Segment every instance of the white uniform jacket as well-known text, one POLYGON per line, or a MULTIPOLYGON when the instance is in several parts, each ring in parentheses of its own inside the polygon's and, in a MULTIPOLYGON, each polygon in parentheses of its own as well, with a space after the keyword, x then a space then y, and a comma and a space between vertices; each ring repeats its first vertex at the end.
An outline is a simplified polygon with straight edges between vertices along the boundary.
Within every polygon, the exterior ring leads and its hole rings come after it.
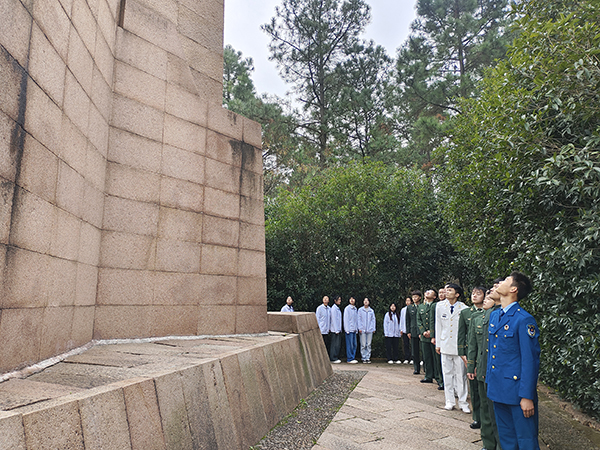
POLYGON ((458 356, 458 341, 457 343, 460 312, 468 306, 458 300, 454 305, 453 311, 451 314, 451 306, 449 300, 444 300, 437 303, 436 310, 435 337, 436 341, 435 346, 439 348, 443 354, 458 356))

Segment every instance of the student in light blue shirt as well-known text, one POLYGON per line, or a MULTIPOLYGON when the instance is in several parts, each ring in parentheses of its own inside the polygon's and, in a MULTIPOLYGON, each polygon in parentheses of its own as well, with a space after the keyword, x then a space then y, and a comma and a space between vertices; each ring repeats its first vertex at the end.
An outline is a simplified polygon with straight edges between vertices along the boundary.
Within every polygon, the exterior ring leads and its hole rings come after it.
POLYGON ((286 300, 286 305, 285 305, 281 308, 281 312, 294 312, 294 309, 292 305, 293 303, 293 299, 290 297, 292 296, 288 296, 286 300))
POLYGON ((370 306, 370 302, 368 298, 363 299, 363 307, 359 308, 358 313, 358 318, 357 323, 361 346, 361 357, 363 363, 371 363, 370 359, 371 355, 371 345, 373 334, 376 329, 376 323, 374 311, 370 306))
POLYGON ((391 303, 388 313, 385 314, 383 324, 387 359, 389 364, 393 364, 395 362, 399 364, 399 343, 400 333, 399 314, 395 303, 391 303))
POLYGON ((330 354, 330 339, 329 335, 330 325, 330 316, 329 297, 325 295, 322 300, 323 303, 318 307, 316 311, 316 315, 318 323, 328 354, 330 354))
POLYGON ((338 295, 334 297, 334 303, 330 311, 330 361, 335 364, 342 363, 338 356, 341 348, 342 330, 342 313, 339 307, 341 304, 341 297, 338 295))
POLYGON ((356 301, 352 296, 349 300, 349 305, 346 306, 344 310, 343 324, 345 333, 346 343, 347 362, 350 364, 355 364, 358 362, 355 358, 357 346, 357 339, 356 334, 358 330, 357 321, 357 309, 355 305, 356 301))

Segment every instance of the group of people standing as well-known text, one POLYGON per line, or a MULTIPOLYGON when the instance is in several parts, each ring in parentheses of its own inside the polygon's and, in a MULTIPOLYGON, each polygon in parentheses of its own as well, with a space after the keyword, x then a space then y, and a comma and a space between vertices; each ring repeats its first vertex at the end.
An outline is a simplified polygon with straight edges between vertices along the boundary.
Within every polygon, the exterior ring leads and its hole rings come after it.
MULTIPOLYGON (((413 362, 414 374, 420 374, 423 366, 424 376, 420 383, 437 383, 439 390, 444 390, 445 402, 443 408, 449 411, 457 407, 473 417, 472 428, 480 430, 484 450, 539 450, 538 437, 538 423, 537 384, 540 358, 539 331, 535 319, 517 303, 531 292, 531 281, 518 271, 503 279, 496 279, 491 290, 479 285, 471 290, 471 307, 463 302, 464 294, 460 285, 452 283, 447 284, 437 292, 433 289, 427 290, 421 303, 422 293, 416 289, 405 302, 406 306, 399 311, 395 302, 390 305, 383 322, 388 364, 401 363, 399 356, 399 341, 403 340, 405 363, 413 362), (469 390, 472 410, 468 401, 469 390)), ((358 334, 362 363, 371 363, 371 341, 376 328, 375 315, 368 298, 363 299, 363 306, 357 309, 355 299, 351 297, 342 314, 340 296, 334 296, 333 305, 329 308, 329 299, 326 295, 315 313, 332 363, 338 364, 342 336, 345 332, 347 362, 354 365, 358 362, 355 357, 358 334)))

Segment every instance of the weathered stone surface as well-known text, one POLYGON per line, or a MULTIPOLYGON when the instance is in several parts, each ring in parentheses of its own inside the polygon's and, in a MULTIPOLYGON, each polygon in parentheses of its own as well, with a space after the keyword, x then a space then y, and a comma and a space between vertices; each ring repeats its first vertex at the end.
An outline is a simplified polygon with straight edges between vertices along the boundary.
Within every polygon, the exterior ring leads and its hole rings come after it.
POLYGON ((163 435, 160 414, 158 407, 158 401, 154 382, 151 378, 122 388, 126 407, 132 450, 166 450, 166 446, 163 435))

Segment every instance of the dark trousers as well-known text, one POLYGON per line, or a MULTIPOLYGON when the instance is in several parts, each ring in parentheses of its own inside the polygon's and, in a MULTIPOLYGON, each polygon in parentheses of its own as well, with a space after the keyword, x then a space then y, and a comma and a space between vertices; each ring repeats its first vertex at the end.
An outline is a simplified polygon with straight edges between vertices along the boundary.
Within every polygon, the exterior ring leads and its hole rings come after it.
POLYGON ((386 353, 387 360, 390 361, 390 360, 395 361, 399 360, 399 337, 385 337, 386 353))
POLYGON ((434 343, 433 345, 432 343, 431 345, 433 349, 434 371, 434 377, 437 382, 439 386, 443 386, 443 377, 441 365, 441 355, 436 352, 434 343))
POLYGON ((412 357, 414 365, 414 372, 416 373, 420 373, 420 340, 418 336, 419 335, 411 335, 411 345, 412 357))
POLYGON ((407 334, 403 332, 402 336, 403 344, 404 360, 408 360, 412 359, 412 354, 410 348, 410 340, 407 334))
POLYGON ((473 420, 477 422, 481 422, 480 406, 481 404, 480 398, 478 380, 469 380, 469 384, 470 394, 472 409, 472 416, 473 420))
POLYGON ((480 420, 481 424, 480 433, 483 445, 485 449, 494 450, 501 450, 498 438, 498 433, 497 431, 493 413, 493 407, 490 408, 492 402, 488 400, 486 391, 487 387, 484 381, 476 381, 478 384, 478 389, 480 401, 480 420))
POLYGON ((434 371, 435 367, 434 359, 437 355, 434 347, 429 341, 425 341, 421 340, 421 350, 423 362, 423 366, 425 374, 425 379, 433 380, 435 373, 434 371))
POLYGON ((534 399, 535 412, 532 417, 525 418, 520 405, 511 405, 494 402, 494 409, 501 445, 506 450, 540 450, 538 438, 539 427, 538 404, 537 399, 534 399))
POLYGON ((323 340, 328 354, 330 357, 330 350, 331 352, 330 346, 331 342, 330 335, 328 334, 322 334, 323 340))
POLYGON ((342 333, 330 333, 330 360, 335 361, 339 359, 339 355, 341 347, 342 339, 342 333))

